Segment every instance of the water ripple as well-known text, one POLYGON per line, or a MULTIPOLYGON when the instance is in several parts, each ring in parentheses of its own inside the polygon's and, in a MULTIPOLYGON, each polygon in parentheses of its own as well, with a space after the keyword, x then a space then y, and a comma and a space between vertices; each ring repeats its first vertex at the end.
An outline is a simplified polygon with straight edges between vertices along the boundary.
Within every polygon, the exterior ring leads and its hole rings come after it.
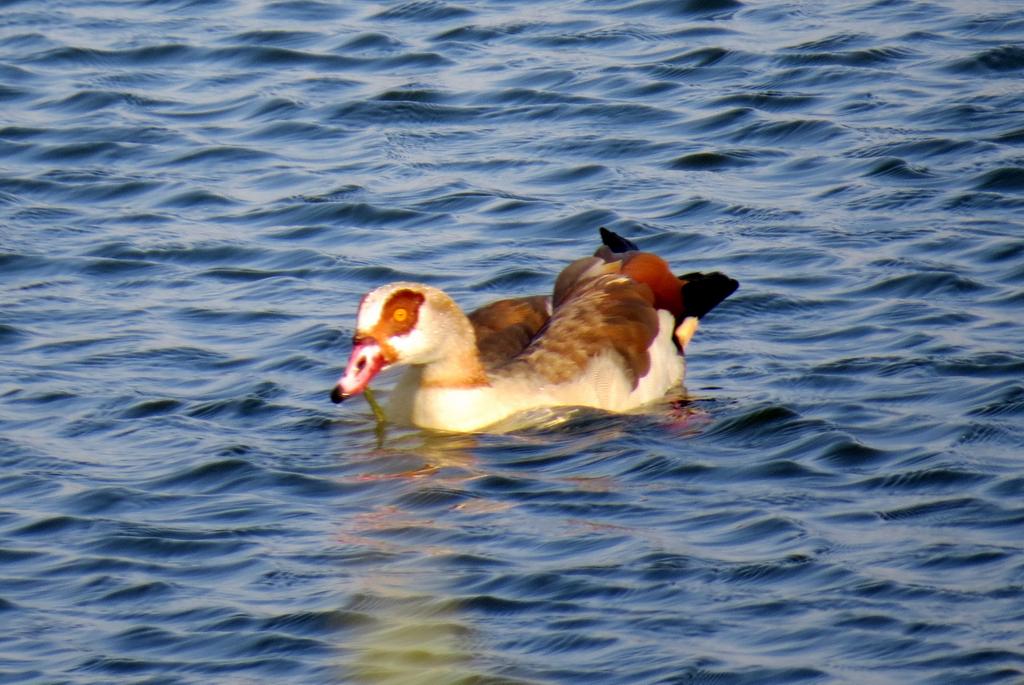
MULTIPOLYGON (((1024 357, 1021 353, 1023 159, 1019 77, 1024 21, 1008 8, 860 0, 845 6, 747 3, 734 0, 642 0, 578 4, 424 1, 385 4, 282 0, 259 4, 186 0, 130 5, 69 1, 54 7, 1 1, 0 31, 0 470, 0 606, 6 643, 0 682, 343 682, 350 683, 1011 682, 1024 678, 1020 448, 1024 443, 1024 357), (385 281, 413 279, 444 287, 469 308, 500 297, 545 293, 559 267, 592 251, 602 224, 663 255, 678 272, 723 270, 743 287, 705 319, 687 352, 688 378, 678 398, 624 417, 579 410, 539 413, 535 426, 497 435, 453 436, 375 424, 360 398, 333 408, 325 391, 344 365, 360 296, 385 281)), ((385 371, 378 390, 385 400, 396 376, 385 371)))

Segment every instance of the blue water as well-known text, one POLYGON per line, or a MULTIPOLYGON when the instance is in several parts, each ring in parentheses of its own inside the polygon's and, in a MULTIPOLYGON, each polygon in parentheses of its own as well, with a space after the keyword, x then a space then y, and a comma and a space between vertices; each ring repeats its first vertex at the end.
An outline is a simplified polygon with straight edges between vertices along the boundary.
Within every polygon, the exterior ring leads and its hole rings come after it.
POLYGON ((1024 15, 1016 1, 878 0, 829 3, 708 0, 351 3, 242 0, 119 2, 0 0, 0 683, 93 683, 1022 683, 1024 676, 1024 15), (592 251, 602 224, 665 256, 679 271, 724 270, 743 285, 708 318, 689 349, 686 410, 617 417, 593 413, 514 434, 455 437, 390 426, 379 432, 362 400, 334 407, 327 396, 346 359, 359 296, 387 280, 414 279, 444 287, 469 308, 503 296, 546 293, 561 266, 592 251))

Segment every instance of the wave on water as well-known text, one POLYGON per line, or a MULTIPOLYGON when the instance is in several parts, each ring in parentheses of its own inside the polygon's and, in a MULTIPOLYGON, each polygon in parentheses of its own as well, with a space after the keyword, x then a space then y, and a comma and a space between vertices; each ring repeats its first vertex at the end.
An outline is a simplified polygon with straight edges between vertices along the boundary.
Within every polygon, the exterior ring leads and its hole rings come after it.
MULTIPOLYGON (((762 5, 734 0, 532 3, 417 1, 386 5, 292 0, 270 2, 0 3, 0 616, 5 630, 0 682, 680 683, 1013 682, 1024 679, 1020 458, 1024 404, 1021 117, 1024 20, 1003 6, 876 2, 762 5), (376 424, 362 399, 335 408, 327 392, 344 365, 361 295, 386 281, 415 280, 443 287, 468 309, 501 297, 549 292, 558 269, 595 248, 602 225, 663 256, 679 272, 723 270, 744 285, 706 318, 687 352, 687 381, 677 397, 625 416, 576 409, 542 412, 499 433, 458 436, 376 424)), ((385 400, 397 376, 384 372, 378 391, 385 400)))

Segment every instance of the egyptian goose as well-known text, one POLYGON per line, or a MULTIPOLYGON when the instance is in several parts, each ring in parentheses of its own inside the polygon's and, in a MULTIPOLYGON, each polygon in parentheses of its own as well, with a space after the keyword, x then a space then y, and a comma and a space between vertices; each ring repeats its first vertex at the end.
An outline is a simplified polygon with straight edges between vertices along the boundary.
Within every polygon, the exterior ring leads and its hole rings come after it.
POLYGON ((405 363, 409 368, 390 396, 389 421, 454 432, 475 432, 524 410, 562 406, 588 406, 621 413, 661 398, 681 384, 685 369, 683 350, 697 329, 697 320, 735 291, 739 283, 721 273, 673 275, 665 261, 652 253, 642 252, 630 241, 601 227, 602 245, 593 256, 574 261, 559 274, 552 295, 500 300, 466 315, 445 292, 427 285, 408 282, 389 283, 367 293, 359 307, 352 352, 345 371, 330 394, 335 404, 364 391, 382 368, 405 363))

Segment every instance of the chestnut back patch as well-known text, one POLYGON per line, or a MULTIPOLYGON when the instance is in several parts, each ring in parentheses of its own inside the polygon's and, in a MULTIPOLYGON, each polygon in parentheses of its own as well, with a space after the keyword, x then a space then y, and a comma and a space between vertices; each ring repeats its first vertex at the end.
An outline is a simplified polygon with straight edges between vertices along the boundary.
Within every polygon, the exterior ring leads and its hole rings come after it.
POLYGON ((417 323, 420 307, 425 299, 424 294, 407 289, 394 292, 383 306, 380 319, 374 330, 375 337, 382 342, 393 336, 405 335, 414 329, 417 323))

